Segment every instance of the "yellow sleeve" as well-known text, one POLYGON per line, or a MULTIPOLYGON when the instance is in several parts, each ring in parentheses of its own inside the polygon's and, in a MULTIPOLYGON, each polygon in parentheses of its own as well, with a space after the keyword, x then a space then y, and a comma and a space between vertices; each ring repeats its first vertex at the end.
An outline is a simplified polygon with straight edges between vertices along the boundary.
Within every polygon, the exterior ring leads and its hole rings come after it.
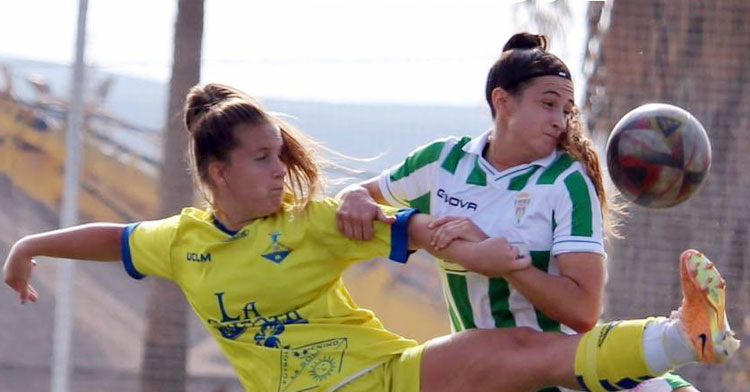
POLYGON ((166 219, 133 223, 126 226, 121 238, 122 250, 122 260, 127 273, 135 279, 142 279, 148 275, 154 275, 166 278, 171 280, 173 275, 170 257, 170 252, 175 235, 179 226, 180 216, 178 215, 166 219))
POLYGON ((308 208, 307 214, 314 229, 314 235, 327 249, 336 258, 346 262, 363 261, 378 257, 386 257, 394 261, 405 263, 410 255, 408 247, 408 222, 411 215, 417 211, 413 209, 398 209, 386 206, 381 206, 382 210, 389 216, 396 215, 397 221, 391 225, 378 221, 374 222, 375 234, 374 239, 369 241, 359 241, 347 239, 338 229, 335 216, 339 201, 332 199, 313 202, 308 208))

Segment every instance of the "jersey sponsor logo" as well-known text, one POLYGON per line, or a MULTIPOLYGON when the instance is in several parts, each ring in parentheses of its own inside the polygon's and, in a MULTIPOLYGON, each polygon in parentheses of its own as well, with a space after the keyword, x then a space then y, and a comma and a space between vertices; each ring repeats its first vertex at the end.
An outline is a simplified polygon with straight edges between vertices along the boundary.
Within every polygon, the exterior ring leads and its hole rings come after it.
POLYGON ((187 261, 191 262, 195 262, 204 263, 211 262, 211 253, 206 253, 188 252, 186 258, 187 261))
POLYGON ((531 198, 531 194, 523 192, 517 195, 514 201, 515 209, 516 224, 520 224, 528 208, 531 198))
POLYGON ((478 205, 474 202, 470 201, 461 199, 456 197, 450 196, 444 189, 440 188, 437 192, 437 196, 445 202, 451 206, 457 207, 469 210, 477 211, 478 205))
POLYGON ((261 256, 277 264, 282 262, 293 250, 281 243, 280 243, 278 239, 282 235, 280 231, 277 230, 272 233, 268 235, 271 237, 271 244, 264 252, 261 256))
POLYGON ((214 293, 217 299, 219 311, 221 315, 221 320, 207 319, 208 324, 217 329, 223 338, 234 340, 244 334, 248 328, 255 327, 260 327, 253 338, 256 344, 261 346, 279 348, 286 347, 282 344, 281 336, 285 331, 287 325, 292 324, 308 323, 308 320, 304 318, 295 310, 281 314, 273 315, 264 315, 258 310, 254 301, 247 302, 239 315, 233 316, 229 315, 224 304, 224 292, 214 293))

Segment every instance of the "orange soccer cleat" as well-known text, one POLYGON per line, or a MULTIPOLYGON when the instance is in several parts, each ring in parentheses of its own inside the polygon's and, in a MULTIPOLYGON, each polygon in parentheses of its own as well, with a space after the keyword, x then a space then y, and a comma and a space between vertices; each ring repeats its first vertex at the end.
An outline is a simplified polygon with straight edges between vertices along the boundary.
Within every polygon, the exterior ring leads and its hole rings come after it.
POLYGON ((725 282, 712 262, 700 252, 689 248, 683 252, 680 258, 680 274, 682 286, 683 298, 682 305, 679 311, 679 317, 700 361, 707 363, 720 363, 725 361, 740 347, 740 341, 734 338, 734 334, 731 330, 725 313, 726 297, 726 286, 725 282))

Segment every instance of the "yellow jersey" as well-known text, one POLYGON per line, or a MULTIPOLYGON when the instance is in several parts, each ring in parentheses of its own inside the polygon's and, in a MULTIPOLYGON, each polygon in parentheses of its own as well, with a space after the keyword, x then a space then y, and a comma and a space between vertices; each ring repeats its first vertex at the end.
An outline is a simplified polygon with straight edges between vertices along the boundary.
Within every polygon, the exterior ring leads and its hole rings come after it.
POLYGON ((391 226, 377 222, 375 240, 365 242, 348 240, 337 231, 335 220, 337 202, 331 199, 312 202, 303 212, 286 208, 275 215, 255 220, 238 231, 227 230, 210 212, 194 208, 186 208, 178 215, 161 220, 129 224, 122 234, 122 258, 127 273, 138 280, 150 274, 172 280, 179 285, 193 309, 235 369, 243 386, 251 391, 324 391, 342 385, 418 343, 387 331, 371 311, 361 308, 352 300, 341 279, 342 273, 352 263, 377 257, 387 257, 404 263, 408 257, 408 220, 414 209, 397 212, 397 221, 391 226))

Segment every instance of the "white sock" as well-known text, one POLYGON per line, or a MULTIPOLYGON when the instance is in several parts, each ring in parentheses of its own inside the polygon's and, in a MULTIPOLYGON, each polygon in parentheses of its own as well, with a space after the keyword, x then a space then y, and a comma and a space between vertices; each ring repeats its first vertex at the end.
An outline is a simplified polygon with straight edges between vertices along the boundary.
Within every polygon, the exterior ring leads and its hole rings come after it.
POLYGON ((647 324, 644 330, 643 340, 645 357, 650 371, 654 374, 661 374, 684 364, 697 361, 698 359, 693 347, 682 326, 682 322, 678 319, 657 318, 647 324))

